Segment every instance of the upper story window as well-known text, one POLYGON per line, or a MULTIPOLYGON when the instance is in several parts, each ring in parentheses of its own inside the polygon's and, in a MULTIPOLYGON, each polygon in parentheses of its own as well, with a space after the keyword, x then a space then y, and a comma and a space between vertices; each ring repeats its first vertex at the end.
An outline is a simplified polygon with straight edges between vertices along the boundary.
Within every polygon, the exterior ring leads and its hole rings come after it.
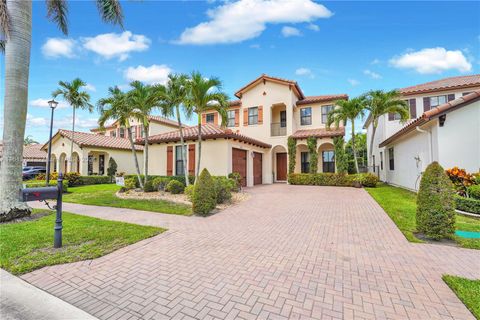
POLYGON ((306 107, 308 108, 304 108, 300 109, 300 119, 301 125, 311 125, 312 121, 312 112, 311 107, 306 107))
POLYGON ((133 139, 136 139, 137 135, 137 126, 132 126, 131 128, 131 132, 133 139))
POLYGON ((119 135, 121 138, 125 138, 125 128, 121 127, 120 127, 119 131, 119 135))
POLYGON ((447 101, 447 96, 445 95, 441 95, 443 96, 438 96, 430 97, 430 107, 436 107, 440 105, 445 104, 447 101))
POLYGON ((110 136, 115 137, 117 136, 116 131, 117 130, 113 130, 111 131, 110 132, 110 136))
POLYGON ((321 106, 322 116, 322 123, 325 124, 327 123, 328 119, 328 113, 332 111, 334 108, 334 106, 332 105, 321 106))
POLYGON ((394 148, 392 147, 388 149, 389 163, 389 170, 393 171, 394 169, 394 148))
POLYGON ((206 114, 206 123, 214 123, 214 113, 208 113, 210 114, 206 114))
POLYGON ((252 107, 248 109, 248 123, 249 125, 253 125, 258 124, 258 107, 252 107))
POLYGON ((234 127, 235 125, 235 110, 228 110, 227 113, 227 127, 234 127))
POLYGON ((286 126, 287 119, 286 115, 286 111, 280 111, 280 126, 281 128, 285 128, 286 126))

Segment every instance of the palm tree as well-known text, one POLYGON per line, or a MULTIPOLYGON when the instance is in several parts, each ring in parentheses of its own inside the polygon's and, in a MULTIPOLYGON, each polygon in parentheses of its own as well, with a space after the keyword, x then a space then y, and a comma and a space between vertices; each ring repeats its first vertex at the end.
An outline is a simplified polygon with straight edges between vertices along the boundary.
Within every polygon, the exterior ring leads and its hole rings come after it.
POLYGON ((187 96, 185 101, 185 105, 198 115, 198 157, 196 171, 196 179, 198 178, 201 161, 201 143, 202 135, 201 130, 202 126, 201 121, 201 114, 207 110, 214 110, 218 112, 220 116, 222 126, 226 123, 227 119, 228 97, 225 93, 221 92, 222 82, 217 78, 213 78, 207 79, 198 72, 193 72, 187 82, 187 96))
POLYGON ((72 122, 72 133, 70 153, 70 168, 73 164, 73 148, 74 144, 76 113, 76 109, 82 109, 87 110, 92 113, 93 109, 93 105, 90 104, 90 95, 85 91, 80 91, 81 88, 86 86, 87 84, 79 78, 75 78, 72 82, 59 81, 59 88, 52 93, 53 98, 60 96, 62 96, 63 100, 72 106, 73 111, 72 122))
MULTIPOLYGON (((0 40, 0 49, 5 53, 5 96, 4 105, 3 154, 0 172, 0 220, 7 219, 14 217, 28 215, 30 211, 29 207, 18 199, 18 191, 21 187, 22 181, 22 169, 23 140, 25 129, 28 100, 28 82, 31 46, 32 22, 32 1, 0 0, 0 40)), ((67 17, 68 8, 66 1, 58 0, 47 0, 47 17, 56 23, 64 34, 68 34, 67 17)), ((104 21, 116 24, 122 25, 123 15, 119 0, 96 0, 97 6, 104 21)))
POLYGON ((410 115, 409 111, 409 107, 406 101, 402 99, 400 92, 395 90, 388 91, 386 92, 382 90, 373 90, 364 95, 366 100, 366 108, 370 113, 369 117, 371 118, 372 128, 372 132, 370 144, 369 157, 372 158, 374 138, 378 125, 378 121, 381 116, 391 113, 399 114, 401 123, 408 120, 410 115))
POLYGON ((142 116, 137 120, 141 121, 144 127, 145 134, 144 147, 144 184, 146 184, 148 179, 148 141, 150 118, 152 112, 154 108, 158 107, 159 102, 160 98, 158 94, 156 89, 152 86, 146 85, 139 81, 133 81, 130 85, 132 88, 132 90, 128 92, 128 103, 142 116))
POLYGON ((24 145, 36 144, 40 143, 39 142, 35 140, 29 135, 26 137, 25 137, 24 141, 24 145))
POLYGON ((103 128, 105 124, 108 120, 117 120, 119 124, 127 129, 127 134, 129 139, 136 168, 138 182, 140 187, 144 188, 137 156, 135 146, 131 132, 130 118, 141 119, 143 115, 139 110, 133 107, 129 102, 129 97, 116 86, 109 88, 109 97, 98 100, 97 106, 100 116, 98 122, 100 127, 103 128))
POLYGON ((349 100, 337 100, 334 105, 338 106, 328 113, 327 118, 327 127, 329 128, 334 123, 337 129, 342 122, 345 126, 349 120, 351 123, 351 129, 352 149, 354 157, 355 169, 358 174, 359 170, 356 151, 355 144, 355 119, 360 116, 360 117, 364 117, 365 103, 365 97, 359 97, 349 100))
POLYGON ((189 179, 187 167, 187 153, 184 138, 183 128, 180 109, 183 107, 184 113, 187 119, 190 118, 193 112, 191 108, 185 105, 184 102, 186 99, 187 90, 186 85, 188 77, 182 74, 170 74, 168 82, 165 86, 160 86, 158 90, 161 101, 159 106, 163 115, 169 117, 175 115, 177 120, 179 129, 181 146, 182 146, 182 159, 186 186, 189 185, 189 179))

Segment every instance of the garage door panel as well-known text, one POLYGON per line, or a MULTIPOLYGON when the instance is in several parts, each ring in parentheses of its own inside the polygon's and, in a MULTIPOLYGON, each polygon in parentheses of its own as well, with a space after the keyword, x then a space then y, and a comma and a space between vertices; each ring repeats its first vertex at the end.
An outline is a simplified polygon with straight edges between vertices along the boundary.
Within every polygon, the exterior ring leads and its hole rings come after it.
POLYGON ((255 185, 262 184, 263 180, 262 172, 263 162, 262 154, 257 152, 254 152, 253 164, 254 184, 255 185))
POLYGON ((241 185, 246 188, 247 182, 247 152, 248 151, 234 148, 232 150, 232 171, 234 172, 238 172, 242 178, 241 185))

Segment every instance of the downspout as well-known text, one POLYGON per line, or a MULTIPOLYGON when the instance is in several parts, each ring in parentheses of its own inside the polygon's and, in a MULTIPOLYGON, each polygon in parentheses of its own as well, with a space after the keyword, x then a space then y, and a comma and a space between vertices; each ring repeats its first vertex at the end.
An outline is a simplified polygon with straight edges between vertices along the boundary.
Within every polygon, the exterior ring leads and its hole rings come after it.
MULTIPOLYGON (((415 127, 415 128, 417 132, 424 133, 428 134, 428 148, 429 160, 431 160, 427 163, 429 164, 433 161, 433 157, 432 144, 431 131, 426 130, 422 129, 419 126, 415 127)), ((415 183, 415 190, 418 190, 418 183, 421 178, 423 174, 423 171, 421 171, 417 178, 416 182, 415 183)))

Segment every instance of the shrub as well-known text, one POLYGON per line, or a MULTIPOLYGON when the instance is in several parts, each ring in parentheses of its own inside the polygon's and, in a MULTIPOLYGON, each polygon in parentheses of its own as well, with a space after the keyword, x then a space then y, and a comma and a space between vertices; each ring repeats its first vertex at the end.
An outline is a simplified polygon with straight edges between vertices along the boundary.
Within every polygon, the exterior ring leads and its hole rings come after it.
POLYGON ((379 180, 377 176, 375 174, 369 173, 363 173, 356 175, 358 180, 355 180, 359 182, 365 187, 376 187, 377 184, 379 180))
POLYGON ((216 203, 219 204, 223 203, 226 201, 230 200, 232 197, 231 191, 233 186, 231 182, 231 180, 226 177, 220 176, 216 177, 212 177, 214 183, 214 187, 216 196, 216 203))
POLYGON ((153 192, 158 190, 159 189, 155 189, 153 185, 153 181, 152 180, 148 180, 144 185, 144 192, 153 192))
POLYGON ((437 162, 433 162, 426 169, 421 179, 419 191, 417 197, 417 210, 416 214, 417 230, 423 233, 429 238, 438 240, 442 238, 452 236, 455 230, 455 215, 454 188, 452 183, 442 167, 437 162))
MULTIPOLYGON (((35 178, 35 180, 46 180, 46 173, 42 173, 38 174, 35 178)), ((51 172, 50 175, 50 180, 55 180, 55 182, 58 178, 58 173, 56 172, 51 172)))
POLYGON ((185 186, 184 184, 177 180, 172 180, 166 185, 165 190, 173 194, 180 194, 184 192, 185 186))
POLYGON ((136 182, 134 178, 128 178, 124 180, 124 189, 127 190, 131 190, 136 188, 136 182))
POLYGON ((68 185, 71 187, 79 185, 80 174, 75 172, 65 173, 64 178, 66 180, 68 180, 68 185))
POLYGON ((108 164, 107 172, 107 176, 109 176, 111 181, 113 181, 113 177, 114 177, 117 171, 117 167, 118 167, 116 162, 113 157, 110 157, 108 164))
MULTIPOLYGON (((185 185, 185 177, 183 176, 165 176, 153 175, 149 175, 149 180, 153 180, 153 179, 161 177, 169 179, 169 181, 173 179, 178 181, 185 185)), ((137 176, 136 174, 132 175, 126 175, 123 177, 128 178, 135 178, 136 182, 137 188, 139 187, 137 176)), ((189 180, 190 184, 193 184, 195 179, 195 177, 193 176, 189 176, 189 180)), ((144 179, 144 175, 140 175, 140 177, 143 181, 144 179)))
POLYGON ((166 186, 171 180, 170 178, 164 177, 157 177, 152 180, 153 187, 157 190, 160 191, 164 191, 166 186))
POLYGON ((474 176, 468 173, 467 173, 465 169, 461 169, 457 167, 452 167, 454 168, 448 169, 446 170, 446 174, 450 179, 455 187, 456 192, 460 195, 465 196, 468 187, 475 183, 474 176))
POLYGON ((348 158, 346 154, 345 153, 344 142, 344 138, 340 136, 339 137, 335 137, 333 138, 334 148, 335 159, 336 171, 339 173, 347 173, 348 171, 349 164, 348 163, 348 158))
POLYGON ((468 186, 467 191, 468 195, 472 198, 476 199, 480 199, 480 185, 473 185, 469 187, 468 186))
MULTIPOLYGON (((31 180, 25 183, 25 188, 45 187, 45 180, 31 180)), ((64 193, 68 192, 68 182, 67 180, 63 180, 62 182, 63 186, 63 191, 64 193)), ((49 186, 57 186, 57 181, 55 180, 50 180, 49 182, 49 186)))
POLYGON ((208 215, 216 206, 216 197, 213 180, 210 174, 207 169, 203 169, 195 185, 192 204, 193 212, 196 214, 204 216, 208 215))
POLYGON ((239 192, 241 189, 241 182, 242 178, 239 172, 233 172, 229 174, 228 173, 228 178, 231 180, 234 185, 234 187, 230 190, 233 192, 239 192))
POLYGON ((195 186, 191 184, 187 186, 186 186, 184 190, 184 193, 189 201, 192 202, 193 198, 194 190, 195 186))
POLYGON ((111 178, 108 176, 101 176, 95 175, 97 176, 79 176, 79 177, 75 185, 75 186, 86 185, 105 184, 111 183, 111 178))
POLYGON ((296 164, 296 139, 292 137, 288 137, 287 142, 288 152, 289 162, 288 169, 288 173, 290 174, 294 173, 295 168, 296 164))
POLYGON ((475 199, 471 198, 467 198, 456 195, 455 197, 455 201, 456 209, 463 211, 480 215, 480 200, 475 199))
POLYGON ((317 173, 318 169, 318 159, 317 142, 317 138, 313 137, 308 137, 307 140, 308 150, 310 158, 310 165, 309 172, 312 173, 317 173))

